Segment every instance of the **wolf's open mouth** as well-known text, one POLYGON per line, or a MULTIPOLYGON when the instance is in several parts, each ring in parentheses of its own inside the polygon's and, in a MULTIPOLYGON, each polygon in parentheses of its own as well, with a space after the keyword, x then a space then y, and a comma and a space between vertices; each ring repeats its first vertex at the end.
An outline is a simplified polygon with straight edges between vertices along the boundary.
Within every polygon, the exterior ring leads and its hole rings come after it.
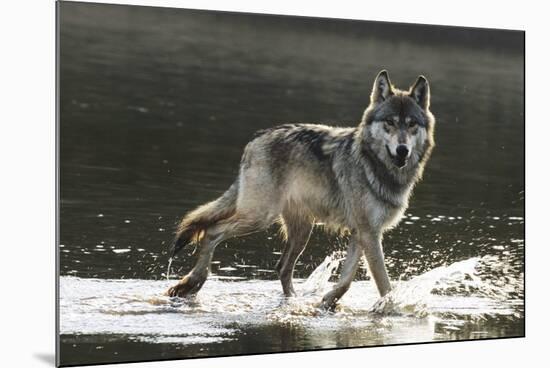
POLYGON ((386 144, 386 148, 387 152, 395 166, 399 167, 397 168, 402 168, 406 165, 407 161, 407 159, 406 157, 402 157, 395 155, 392 154, 388 146, 386 144))

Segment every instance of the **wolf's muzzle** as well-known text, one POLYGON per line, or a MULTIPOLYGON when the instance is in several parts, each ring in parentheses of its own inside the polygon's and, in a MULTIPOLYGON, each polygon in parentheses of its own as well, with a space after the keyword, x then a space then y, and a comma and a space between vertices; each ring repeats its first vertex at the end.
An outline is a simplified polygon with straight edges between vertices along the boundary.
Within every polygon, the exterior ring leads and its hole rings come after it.
POLYGON ((406 159, 408 157, 409 151, 408 147, 405 145, 398 145, 396 149, 396 153, 398 158, 406 159))
POLYGON ((399 145, 396 149, 396 155, 393 155, 390 150, 388 146, 386 145, 387 152, 391 159, 394 165, 399 168, 403 168, 406 165, 409 151, 407 147, 404 145, 399 145))

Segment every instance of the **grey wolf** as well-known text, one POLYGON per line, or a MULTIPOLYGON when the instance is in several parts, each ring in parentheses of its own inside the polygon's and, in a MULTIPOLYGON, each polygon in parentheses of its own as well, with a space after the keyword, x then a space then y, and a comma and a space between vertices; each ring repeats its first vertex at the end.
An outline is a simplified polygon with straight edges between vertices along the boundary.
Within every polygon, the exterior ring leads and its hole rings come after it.
POLYGON ((295 295, 292 279, 296 261, 305 248, 315 223, 324 222, 328 228, 347 232, 350 239, 340 278, 331 291, 323 296, 320 306, 331 310, 349 288, 364 253, 369 270, 381 296, 388 293, 391 287, 384 261, 382 238, 385 231, 397 225, 408 206, 412 190, 421 177, 434 145, 434 131, 435 119, 430 110, 430 87, 425 77, 420 76, 408 90, 399 90, 392 85, 387 72, 383 70, 376 76, 368 105, 358 126, 346 128, 309 124, 289 124, 259 131, 244 149, 237 178, 227 191, 217 199, 201 206, 185 215, 178 226, 172 252, 172 257, 187 244, 195 243, 199 254, 195 266, 181 281, 167 291, 167 295, 183 297, 197 293, 207 279, 214 250, 219 243, 225 240, 263 230, 276 222, 280 224, 285 242, 281 257, 276 267, 285 297, 295 295))

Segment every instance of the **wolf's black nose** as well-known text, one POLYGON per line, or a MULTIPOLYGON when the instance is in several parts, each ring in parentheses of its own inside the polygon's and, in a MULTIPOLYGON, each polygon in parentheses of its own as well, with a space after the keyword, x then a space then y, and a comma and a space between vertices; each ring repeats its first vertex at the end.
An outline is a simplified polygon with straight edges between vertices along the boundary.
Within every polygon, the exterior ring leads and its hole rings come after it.
POLYGON ((399 145, 398 147, 397 145, 396 152, 397 156, 401 157, 402 158, 406 158, 409 152, 409 151, 406 145, 399 145))

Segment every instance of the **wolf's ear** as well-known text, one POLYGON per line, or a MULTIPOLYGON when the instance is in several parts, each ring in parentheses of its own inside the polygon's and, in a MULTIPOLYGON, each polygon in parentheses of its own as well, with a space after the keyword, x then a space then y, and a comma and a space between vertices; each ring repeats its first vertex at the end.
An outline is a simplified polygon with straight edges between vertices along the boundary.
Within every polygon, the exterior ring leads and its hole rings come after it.
POLYGON ((430 103, 430 89, 429 84, 427 80, 424 76, 420 75, 417 79, 414 85, 410 88, 409 96, 415 100, 424 110, 428 110, 430 103))
POLYGON ((381 102, 385 100, 389 97, 394 94, 393 90, 388 74, 386 70, 380 71, 375 80, 374 83, 371 95, 371 103, 377 103, 381 102))

